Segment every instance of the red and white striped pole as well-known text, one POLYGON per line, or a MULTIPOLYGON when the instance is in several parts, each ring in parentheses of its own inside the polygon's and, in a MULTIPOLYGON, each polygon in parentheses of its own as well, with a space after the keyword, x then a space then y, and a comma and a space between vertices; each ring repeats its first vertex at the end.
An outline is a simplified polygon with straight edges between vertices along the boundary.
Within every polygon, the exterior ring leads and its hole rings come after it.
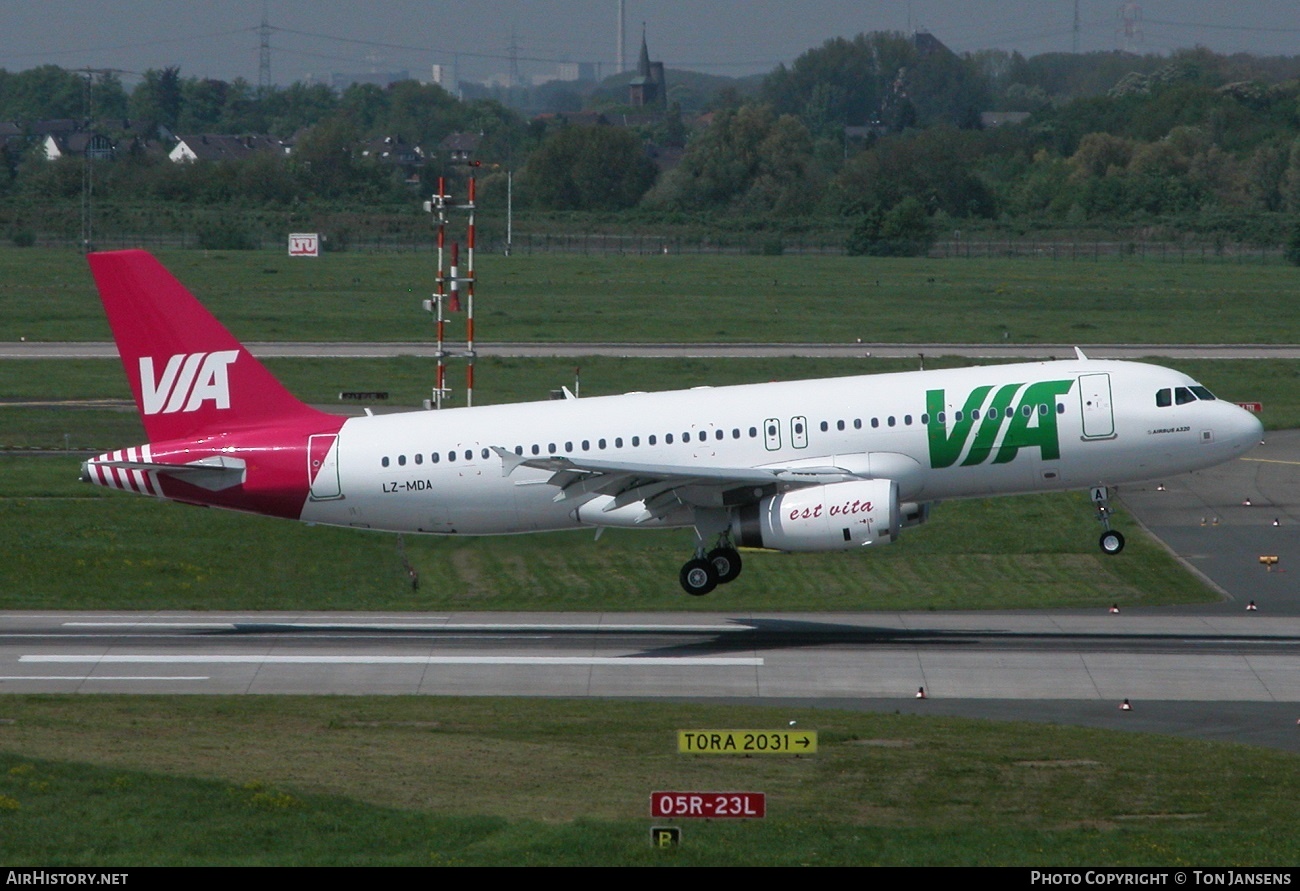
POLYGON ((474 214, 476 199, 476 180, 471 176, 468 181, 468 205, 469 216, 467 232, 467 308, 466 329, 467 343, 466 347, 467 363, 466 373, 467 399, 467 406, 473 406, 475 353, 474 340, 474 304, 475 282, 474 266, 475 226, 474 214))
POLYGON ((444 338, 445 334, 444 303, 445 290, 444 261, 445 227, 446 222, 445 203, 445 178, 439 177, 437 182, 438 190, 435 199, 437 205, 438 219, 437 242, 437 268, 435 303, 436 319, 437 360, 434 400, 435 408, 441 409, 445 390, 445 361, 444 338))
POLYGON ((449 275, 450 289, 449 312, 461 312, 459 286, 459 247, 457 242, 453 242, 451 246, 451 257, 449 275))

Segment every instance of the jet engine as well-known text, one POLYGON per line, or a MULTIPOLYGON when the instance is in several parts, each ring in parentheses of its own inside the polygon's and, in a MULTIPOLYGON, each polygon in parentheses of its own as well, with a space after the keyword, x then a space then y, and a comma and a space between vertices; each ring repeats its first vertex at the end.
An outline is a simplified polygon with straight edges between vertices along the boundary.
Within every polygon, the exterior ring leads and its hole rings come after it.
POLYGON ((732 539, 737 546, 802 552, 848 550, 877 543, 887 543, 895 539, 902 524, 898 484, 889 478, 851 481, 798 489, 765 498, 753 504, 743 506, 733 512, 730 529, 732 539))

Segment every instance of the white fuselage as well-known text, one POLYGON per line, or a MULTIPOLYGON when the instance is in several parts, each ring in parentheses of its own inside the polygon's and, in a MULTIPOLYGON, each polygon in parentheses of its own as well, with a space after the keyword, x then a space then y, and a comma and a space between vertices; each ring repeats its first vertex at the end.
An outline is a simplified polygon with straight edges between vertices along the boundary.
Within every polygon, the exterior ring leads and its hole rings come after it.
POLYGON ((583 511, 573 499, 558 499, 552 470, 519 466, 509 473, 498 448, 526 459, 552 456, 633 464, 699 468, 838 467, 859 477, 895 479, 901 501, 911 502, 1116 485, 1205 468, 1243 454, 1258 441, 1261 427, 1252 414, 1212 397, 1184 374, 1149 364, 1073 360, 772 383, 349 418, 329 446, 326 471, 318 475, 301 519, 308 522, 427 533, 502 534, 602 525, 633 525, 632 513, 583 511))

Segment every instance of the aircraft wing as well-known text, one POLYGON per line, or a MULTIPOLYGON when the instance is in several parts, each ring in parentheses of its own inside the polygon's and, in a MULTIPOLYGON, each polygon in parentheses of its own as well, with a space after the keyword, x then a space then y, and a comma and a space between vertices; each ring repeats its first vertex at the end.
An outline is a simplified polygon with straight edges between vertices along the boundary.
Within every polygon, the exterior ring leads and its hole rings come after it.
POLYGON ((623 462, 554 455, 531 458, 517 455, 503 448, 494 447, 503 464, 503 474, 508 476, 520 466, 548 471, 552 474, 547 482, 560 490, 555 497, 556 502, 606 495, 613 499, 603 509, 609 511, 644 501, 650 520, 663 517, 681 505, 704 507, 730 507, 755 501, 781 490, 860 479, 860 475, 836 466, 798 467, 729 467, 623 462))

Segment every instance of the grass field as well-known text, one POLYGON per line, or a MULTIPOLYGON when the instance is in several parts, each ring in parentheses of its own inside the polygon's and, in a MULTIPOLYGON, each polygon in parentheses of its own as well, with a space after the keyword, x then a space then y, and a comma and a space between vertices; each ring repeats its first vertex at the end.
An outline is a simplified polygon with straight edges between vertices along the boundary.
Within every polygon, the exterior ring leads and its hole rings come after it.
MULTIPOLYGON (((1291 319, 1300 284, 1295 267, 1224 262, 1186 263, 1128 260, 1069 262, 1040 259, 934 260, 848 257, 598 256, 482 257, 478 264, 477 337, 488 341, 625 341, 894 342, 1135 343, 1286 342, 1295 338, 1291 319)), ((243 340, 432 340, 432 323, 419 305, 434 289, 434 259, 428 254, 330 254, 314 260, 292 259, 277 252, 167 251, 158 256, 243 340)), ((0 340, 104 340, 109 335, 84 258, 72 251, 0 248, 0 340)))
POLYGON ((589 531, 506 537, 406 537, 323 527, 191 507, 77 483, 77 458, 0 455, 0 535, 19 543, 0 563, 0 609, 571 610, 747 609, 752 610, 897 610, 1139 605, 1206 601, 1214 595, 1118 513, 1117 524, 1133 533, 1121 558, 1104 557, 1096 548, 1097 527, 1085 497, 1079 493, 943 503, 928 525, 905 531, 901 541, 869 554, 749 554, 744 576, 707 598, 687 598, 677 586, 677 571, 692 545, 689 531, 609 530, 595 543, 589 531), (405 560, 421 574, 418 593, 409 588, 405 560))
POLYGON ((7 696, 0 703, 0 826, 6 865, 27 865, 624 865, 1294 865, 1300 764, 1294 756, 1230 745, 1051 726, 784 708, 609 702, 411 697, 112 697, 7 696), (790 719, 820 734, 817 756, 756 758, 676 755, 676 729, 785 727, 790 719), (765 791, 769 816, 761 821, 651 820, 649 793, 673 789, 765 791), (651 850, 648 829, 655 822, 682 825, 685 844, 677 851, 651 850))

